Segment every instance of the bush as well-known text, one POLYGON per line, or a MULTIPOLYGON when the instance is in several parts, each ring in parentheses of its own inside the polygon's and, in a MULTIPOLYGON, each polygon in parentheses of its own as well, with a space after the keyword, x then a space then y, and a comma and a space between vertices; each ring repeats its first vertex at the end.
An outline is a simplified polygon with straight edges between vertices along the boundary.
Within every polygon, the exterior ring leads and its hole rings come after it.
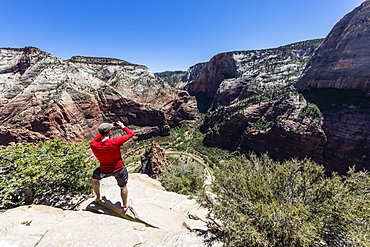
POLYGON ((267 120, 263 117, 259 119, 258 119, 255 124, 254 124, 252 128, 258 130, 265 130, 271 127, 274 123, 273 121, 269 121, 267 120))
POLYGON ((198 169, 195 165, 191 164, 184 164, 179 162, 175 163, 173 158, 171 161, 173 167, 168 169, 164 172, 160 174, 160 180, 162 184, 167 190, 175 192, 180 194, 189 195, 197 193, 202 187, 204 182, 204 177, 203 172, 198 169))
POLYGON ((0 146, 0 189, 0 208, 10 208, 35 202, 42 203, 52 198, 55 194, 76 192, 83 193, 90 193, 91 189, 90 182, 91 173, 94 168, 87 165, 85 160, 89 155, 86 151, 89 147, 87 142, 80 143, 73 145, 66 145, 60 140, 53 140, 51 141, 41 142, 36 146, 28 145, 19 145, 12 147, 8 147, 0 146))
POLYGON ((316 104, 310 103, 302 108, 298 116, 301 117, 308 117, 313 119, 314 120, 319 120, 321 118, 322 114, 320 110, 316 104))
POLYGON ((368 173, 364 172, 355 173, 352 168, 347 177, 341 177, 335 174, 330 177, 325 176, 323 167, 318 165, 307 159, 302 161, 294 160, 283 162, 274 161, 266 155, 259 157, 251 155, 249 159, 229 160, 223 169, 215 172, 215 180, 211 188, 215 196, 211 197, 204 192, 198 201, 205 207, 209 209, 208 224, 212 236, 208 241, 217 240, 223 242, 227 246, 370 246, 368 235, 370 228, 370 178, 368 173))

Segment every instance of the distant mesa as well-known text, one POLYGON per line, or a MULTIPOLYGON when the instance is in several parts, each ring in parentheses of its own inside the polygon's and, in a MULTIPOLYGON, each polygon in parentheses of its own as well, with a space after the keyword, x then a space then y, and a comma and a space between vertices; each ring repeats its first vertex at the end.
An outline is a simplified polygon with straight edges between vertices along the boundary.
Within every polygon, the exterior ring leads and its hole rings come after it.
POLYGON ((76 63, 82 63, 97 64, 112 65, 131 66, 139 66, 146 67, 146 66, 134 64, 128 62, 124 60, 116 59, 112 58, 92 57, 78 56, 74 56, 67 60, 68 61, 76 63))

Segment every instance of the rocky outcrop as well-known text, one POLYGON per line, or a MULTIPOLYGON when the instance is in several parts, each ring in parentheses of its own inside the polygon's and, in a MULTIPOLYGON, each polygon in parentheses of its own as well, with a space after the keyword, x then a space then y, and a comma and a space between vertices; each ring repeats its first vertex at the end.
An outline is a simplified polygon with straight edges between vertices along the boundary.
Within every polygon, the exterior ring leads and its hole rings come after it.
POLYGON ((332 170, 338 170, 342 172, 349 166, 355 166, 359 169, 370 169, 370 134, 368 128, 370 124, 370 90, 369 73, 370 63, 369 42, 370 31, 368 27, 370 23, 370 1, 367 0, 341 19, 333 28, 308 64, 304 74, 297 84, 298 87, 309 101, 317 105, 324 114, 323 129, 328 137, 323 155, 326 165, 332 170))
POLYGON ((234 100, 242 100, 252 95, 269 91, 275 91, 291 85, 296 82, 304 68, 308 60, 322 40, 315 40, 296 43, 274 49, 249 51, 229 52, 216 55, 209 62, 197 67, 199 69, 193 70, 193 75, 188 77, 188 83, 185 87, 191 95, 195 95, 198 103, 198 107, 201 112, 205 112, 210 109, 214 110, 220 105, 228 105, 234 100))
POLYGON ((151 146, 147 149, 141 157, 142 170, 141 172, 153 178, 157 179, 159 175, 160 174, 172 166, 170 162, 167 159, 165 155, 165 150, 160 147, 157 143, 153 141, 151 146))
POLYGON ((167 82, 173 87, 183 90, 187 90, 188 86, 188 84, 192 82, 201 72, 201 71, 206 67, 207 63, 199 63, 189 67, 189 68, 186 72, 180 71, 168 71, 161 73, 156 73, 157 76, 161 78, 165 81, 167 82))
MULTIPOLYGON (((134 200, 133 207, 139 216, 144 220, 155 224, 156 228, 117 217, 109 211, 102 211, 95 213, 86 210, 93 204, 93 198, 86 201, 80 206, 78 211, 63 210, 47 206, 37 205, 24 206, 8 210, 0 215, 0 246, 22 246, 26 247, 43 246, 123 246, 144 246, 207 246, 203 238, 199 233, 206 233, 208 229, 205 223, 207 211, 199 207, 194 199, 189 199, 183 195, 165 191, 158 181, 154 180, 143 174, 130 174, 128 185, 129 195, 134 200), (106 237, 109 232, 109 238, 106 237)), ((102 180, 101 185, 101 192, 105 199, 115 205, 121 205, 119 189, 114 178, 110 177, 102 180)))
POLYGON ((322 125, 322 116, 315 116, 308 114, 304 114, 307 104, 305 100, 299 99, 299 96, 294 96, 286 97, 279 101, 274 103, 256 122, 252 123, 251 127, 246 129, 241 137, 240 146, 240 150, 252 150, 259 153, 267 153, 272 157, 282 160, 293 158, 302 158, 309 157, 319 163, 324 163, 323 155, 327 141, 327 137, 322 125))
POLYGON ((202 127, 203 131, 208 131, 203 143, 212 146, 219 146, 231 150, 238 150, 245 153, 251 151, 262 153, 268 152, 271 157, 282 159, 311 157, 319 162, 324 162, 323 155, 327 138, 322 126, 322 115, 302 114, 307 106, 308 102, 297 94, 290 93, 280 100, 273 102, 266 102, 245 107, 245 104, 238 104, 220 109, 208 117, 202 127), (219 115, 228 115, 227 119, 216 117, 219 115))
POLYGON ((327 89, 313 89, 302 94, 295 92, 289 93, 277 100, 256 102, 253 98, 244 101, 240 101, 226 107, 221 107, 207 115, 201 130, 206 133, 204 143, 209 146, 216 146, 245 153, 252 151, 260 153, 268 153, 271 157, 282 160, 293 158, 303 158, 308 157, 317 162, 324 165, 328 173, 335 171, 344 175, 352 165, 358 170, 366 169, 370 171, 370 133, 368 127, 370 123, 370 99, 360 92, 355 90, 327 89))
POLYGON ((235 61, 233 57, 232 53, 222 53, 224 54, 219 54, 212 58, 208 64, 202 69, 198 75, 187 87, 188 92, 192 95, 195 95, 197 98, 198 104, 200 111, 205 112, 208 108, 212 101, 217 91, 219 84, 225 79, 234 78, 237 73, 237 69, 235 61))
POLYGON ((350 167, 354 166, 359 170, 365 169, 370 170, 370 132, 368 126, 370 126, 370 98, 365 96, 363 93, 357 90, 331 89, 312 89, 309 91, 305 91, 304 94, 308 101, 318 106, 323 115, 323 119, 322 128, 327 138, 323 154, 323 162, 328 169, 344 173, 350 167))
POLYGON ((84 113, 89 116, 98 112, 97 103, 93 95, 95 90, 102 86, 103 82, 81 71, 76 67, 36 48, 28 47, 23 49, 0 49, 0 121, 3 128, 1 142, 0 144, 6 145, 13 141, 18 142, 26 141, 31 142, 64 135, 81 140, 84 127, 78 124, 85 118, 84 113), (77 91, 83 93, 83 105, 77 107, 68 91, 77 91), (20 71, 19 72, 19 68, 24 68, 20 71), (26 136, 33 139, 26 138, 26 136))
POLYGON ((263 102, 256 104, 249 102, 239 102, 227 107, 222 107, 207 115, 201 130, 206 133, 204 143, 209 146, 216 146, 245 153, 252 151, 260 153, 268 153, 271 157, 283 160, 293 158, 302 158, 309 157, 318 163, 323 164, 328 172, 336 171, 344 175, 352 165, 358 170, 366 169, 370 171, 370 133, 368 127, 370 123, 370 100, 360 92, 335 89, 317 89, 303 94, 307 99, 296 93, 287 94, 279 100, 263 102))
POLYGON ((370 96, 370 83, 369 79, 370 75, 370 45, 369 41, 370 33, 369 24, 370 26, 370 1, 366 0, 361 5, 345 16, 337 23, 325 39, 313 58, 308 65, 304 75, 299 81, 298 86, 302 88, 308 87, 319 88, 356 89, 370 96))
POLYGON ((167 135, 170 127, 175 126, 184 119, 192 120, 197 118, 196 102, 187 92, 168 87, 167 83, 157 77, 145 66, 134 65, 124 61, 115 59, 74 57, 68 61, 64 61, 36 48, 27 47, 22 49, 14 49, 6 48, 0 49, 0 144, 7 145, 12 143, 31 142, 53 138, 62 138, 68 142, 74 142, 94 137, 97 127, 102 121, 114 121, 121 120, 127 125, 134 125, 142 127, 136 133, 136 138, 146 138, 157 135, 167 135))

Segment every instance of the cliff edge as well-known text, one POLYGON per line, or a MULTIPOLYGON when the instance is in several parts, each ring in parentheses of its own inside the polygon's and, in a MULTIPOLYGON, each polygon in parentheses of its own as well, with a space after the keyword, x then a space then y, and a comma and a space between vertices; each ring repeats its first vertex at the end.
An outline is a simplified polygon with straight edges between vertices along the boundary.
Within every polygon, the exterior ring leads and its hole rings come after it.
MULTIPOLYGON (((151 227, 146 225, 117 217, 110 211, 102 211, 95 213, 85 210, 92 206, 93 198, 81 204, 79 211, 65 211, 61 209, 40 205, 24 206, 12 209, 0 214, 0 246, 21 246, 25 247, 44 246, 122 246, 206 246, 200 233, 206 232, 207 228, 204 222, 207 211, 199 208, 195 200, 183 195, 165 191, 158 181, 154 180, 143 174, 130 174, 128 186, 129 194, 134 202, 133 207, 143 220, 149 222, 157 227, 151 227)), ((113 178, 102 179, 101 188, 102 196, 114 204, 120 204, 119 188, 113 178)))

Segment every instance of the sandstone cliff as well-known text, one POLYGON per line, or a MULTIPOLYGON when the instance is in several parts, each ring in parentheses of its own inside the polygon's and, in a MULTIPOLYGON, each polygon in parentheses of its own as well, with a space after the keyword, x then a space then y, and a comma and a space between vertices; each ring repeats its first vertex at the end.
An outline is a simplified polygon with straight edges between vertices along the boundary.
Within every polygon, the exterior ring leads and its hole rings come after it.
POLYGON ((69 61, 94 77, 106 82, 106 84, 112 87, 121 93, 125 97, 129 98, 142 103, 146 103, 151 98, 155 97, 157 91, 170 86, 167 83, 156 76, 145 66, 135 65, 122 60, 105 58, 79 57, 72 57, 69 61))
POLYGON ((204 142, 208 145, 213 146, 220 146, 227 149, 236 150, 243 152, 253 151, 263 153, 268 152, 271 157, 282 159, 288 159, 292 157, 296 157, 303 158, 307 156, 313 158, 319 162, 323 162, 323 152, 327 137, 322 128, 322 120, 321 115, 315 116, 309 114, 305 115, 301 114, 302 110, 307 106, 307 101, 298 94, 290 93, 278 100, 246 105, 237 103, 229 107, 221 108, 208 116, 205 121, 202 130, 207 132, 204 142), (228 118, 217 118, 221 115, 226 115, 228 118))
POLYGON ((308 65, 304 75, 300 80, 298 84, 301 88, 307 87, 322 88, 356 89, 370 96, 370 84, 369 80, 370 74, 370 54, 369 45, 370 29, 368 28, 370 24, 370 1, 366 0, 361 5, 345 16, 336 24, 325 39, 313 58, 308 65))
POLYGON ((179 87, 178 83, 184 80, 183 78, 187 75, 187 72, 183 71, 164 71, 166 72, 155 73, 157 76, 167 82, 170 86, 175 87, 179 87))
POLYGON ((291 85, 298 79, 308 60, 322 40, 321 39, 309 41, 301 42, 273 49, 248 51, 229 52, 216 55, 208 62, 199 67, 195 75, 192 69, 193 75, 188 77, 186 88, 191 95, 195 95, 197 99, 199 110, 205 112, 209 109, 214 110, 220 105, 228 105, 234 100, 242 100, 252 95, 263 92, 270 91, 274 91, 291 85))
POLYGON ((168 83, 173 87, 183 90, 187 90, 185 89, 187 88, 189 83, 190 83, 200 74, 202 70, 206 67, 207 63, 203 62, 205 63, 199 63, 192 66, 188 68, 187 72, 181 71, 168 71, 160 73, 156 73, 157 77, 158 76, 168 83))
POLYGON ((145 66, 134 65, 125 61, 114 59, 74 57, 68 61, 64 61, 36 48, 27 47, 22 49, 14 49, 6 48, 0 49, 0 144, 5 145, 22 142, 32 142, 52 138, 62 138, 69 142, 80 141, 87 138, 92 138, 96 133, 97 126, 104 121, 114 121, 121 120, 127 125, 136 125, 142 127, 136 134, 138 138, 145 138, 155 135, 167 135, 170 127, 175 126, 184 119, 197 119, 197 113, 195 101, 187 92, 168 87, 167 83, 156 76, 145 66))
POLYGON ((359 169, 365 168, 370 170, 370 134, 369 130, 370 122, 370 90, 369 73, 370 63, 369 42, 370 32, 368 27, 370 20, 370 1, 367 0, 341 19, 333 28, 308 64, 302 77, 297 83, 298 87, 309 101, 317 105, 323 113, 323 123, 322 127, 327 137, 323 154, 325 163, 330 169, 343 171, 347 166, 355 166, 359 169))

